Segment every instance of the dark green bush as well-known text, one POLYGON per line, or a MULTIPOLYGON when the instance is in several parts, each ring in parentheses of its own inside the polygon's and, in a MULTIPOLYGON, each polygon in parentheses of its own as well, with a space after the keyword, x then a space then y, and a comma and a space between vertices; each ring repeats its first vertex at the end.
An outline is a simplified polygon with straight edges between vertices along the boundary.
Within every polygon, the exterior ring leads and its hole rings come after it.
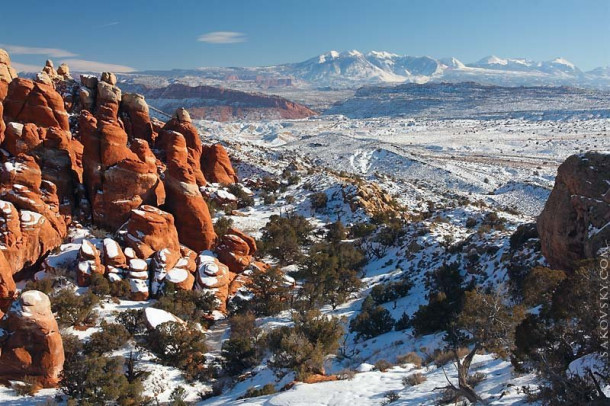
POLYGON ((376 306, 371 308, 363 308, 361 312, 353 319, 351 321, 349 327, 351 332, 355 332, 357 339, 361 337, 365 339, 369 339, 388 332, 392 330, 395 323, 389 311, 382 306, 376 306))
POLYGON ((85 346, 85 353, 96 353, 101 354, 121 348, 131 338, 131 334, 129 332, 122 324, 114 323, 108 323, 104 321, 100 325, 102 331, 94 332, 85 346))

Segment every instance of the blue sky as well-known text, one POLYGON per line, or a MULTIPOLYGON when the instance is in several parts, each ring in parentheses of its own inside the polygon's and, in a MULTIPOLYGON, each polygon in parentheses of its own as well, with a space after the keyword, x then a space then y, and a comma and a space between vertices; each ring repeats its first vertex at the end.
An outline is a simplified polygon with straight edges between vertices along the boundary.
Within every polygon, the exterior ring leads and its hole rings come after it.
POLYGON ((191 68, 201 66, 249 66, 301 61, 330 50, 381 50, 417 56, 456 57, 466 63, 494 54, 501 57, 523 57, 536 60, 548 60, 562 55, 584 70, 610 65, 610 0, 424 0, 258 0, 142 1, 132 0, 93 2, 62 0, 58 2, 21 0, 3 3, 0 30, 0 46, 9 49, 13 60, 19 64, 39 67, 49 56, 57 63, 67 60, 73 69, 83 66, 114 70, 191 68))

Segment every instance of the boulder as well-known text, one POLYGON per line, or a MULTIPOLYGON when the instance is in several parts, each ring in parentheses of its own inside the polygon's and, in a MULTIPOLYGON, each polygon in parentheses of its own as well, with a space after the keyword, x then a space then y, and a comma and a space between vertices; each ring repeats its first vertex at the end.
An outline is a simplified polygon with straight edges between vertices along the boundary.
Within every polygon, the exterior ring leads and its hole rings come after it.
POLYGON ((103 255, 103 261, 106 266, 111 266, 117 268, 123 268, 127 266, 127 260, 119 244, 114 240, 110 238, 105 238, 103 241, 103 248, 104 246, 103 255))
POLYGON ((122 124, 118 120, 119 109, 122 96, 121 90, 117 87, 103 80, 97 83, 95 102, 95 115, 98 120, 103 120, 115 123, 122 128, 122 124))
POLYGON ((103 275, 105 274, 105 268, 101 260, 101 254, 94 244, 87 240, 83 240, 78 255, 77 278, 77 284, 82 287, 89 286, 91 275, 95 273, 103 275))
POLYGON ((198 188, 194 171, 188 163, 188 154, 186 140, 180 133, 172 132, 172 136, 167 145, 167 170, 165 174, 165 188, 167 195, 166 207, 173 214, 176 221, 176 226, 181 243, 198 252, 211 249, 214 245, 217 237, 213 227, 213 223, 207 206, 198 188))
POLYGON ((147 307, 144 311, 144 316, 147 326, 152 329, 156 328, 159 325, 168 322, 174 322, 182 324, 186 324, 183 320, 172 314, 164 310, 151 307, 147 307))
POLYGON ((129 269, 128 278, 130 285, 131 292, 130 295, 130 299, 136 301, 141 301, 149 299, 148 267, 147 262, 141 259, 130 259, 129 264, 129 269))
POLYGON ((583 154, 570 156, 558 169, 554 187, 537 222, 537 226, 542 252, 553 269, 574 270, 581 260, 595 257, 601 248, 606 248, 610 239, 610 178, 610 155, 596 152, 590 152, 583 154))
POLYGON ((42 143, 46 137, 46 128, 39 127, 33 123, 28 123, 8 122, 6 126, 4 139, 2 143, 2 148, 9 152, 11 155, 16 157, 20 154, 29 154, 31 151, 42 143))
POLYGON ((198 256, 197 263, 198 270, 197 271, 195 286, 199 289, 209 289, 213 291, 219 302, 218 310, 222 312, 226 312, 226 306, 229 295, 229 285, 231 281, 231 275, 228 267, 216 259, 210 251, 204 251, 198 256))
POLYGON ((229 184, 238 183, 238 178, 234 169, 233 168, 226 149, 220 144, 213 144, 215 145, 204 146, 201 158, 201 167, 204 175, 207 180, 213 183, 229 184))
POLYGON ((244 271, 253 261, 253 256, 256 251, 256 244, 253 238, 234 228, 230 228, 227 232, 221 239, 215 250, 220 261, 227 265, 233 273, 238 274, 244 271))
POLYGON ((48 296, 41 292, 32 290, 24 292, 14 304, 0 323, 0 379, 22 379, 26 377, 34 377, 42 386, 49 387, 57 386, 63 368, 64 358, 63 344, 57 323, 51 310, 51 304, 48 296))
MULTIPOLYGON (((180 248, 178 236, 172 215, 157 208, 148 205, 144 205, 137 209, 132 210, 130 217, 126 224, 123 238, 126 245, 131 248, 138 258, 146 259, 152 256, 156 252, 166 248, 174 252, 179 252, 180 248)), ((129 257, 127 248, 124 253, 129 257)))

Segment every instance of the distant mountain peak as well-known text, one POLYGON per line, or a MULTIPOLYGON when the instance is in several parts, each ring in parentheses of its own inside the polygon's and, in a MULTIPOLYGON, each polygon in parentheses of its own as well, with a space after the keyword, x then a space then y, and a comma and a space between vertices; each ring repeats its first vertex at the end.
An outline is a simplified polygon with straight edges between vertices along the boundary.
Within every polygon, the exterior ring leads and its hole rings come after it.
POLYGON ((486 65, 505 65, 509 64, 507 59, 500 58, 494 55, 490 55, 478 61, 477 64, 486 65))

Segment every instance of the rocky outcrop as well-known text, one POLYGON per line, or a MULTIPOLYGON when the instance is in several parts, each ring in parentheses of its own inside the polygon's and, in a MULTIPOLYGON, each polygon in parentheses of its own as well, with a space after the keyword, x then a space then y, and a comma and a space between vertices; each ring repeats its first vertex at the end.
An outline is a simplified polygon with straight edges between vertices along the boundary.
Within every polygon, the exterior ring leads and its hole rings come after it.
POLYGON ((8 309, 11 303, 14 299, 16 295, 17 290, 12 273, 10 265, 6 259, 2 251, 0 249, 0 320, 8 309))
POLYGON ((231 274, 228 267, 222 263, 210 252, 203 251, 198 257, 197 262, 198 271, 197 269, 196 287, 199 289, 212 289, 214 292, 219 303, 219 310, 223 312, 226 311, 226 306, 229 294, 229 286, 231 282, 231 274))
POLYGON ((27 291, 14 303, 4 319, 0 323, 0 379, 22 379, 27 376, 37 379, 42 386, 51 387, 58 385, 64 361, 63 345, 58 326, 51 310, 51 304, 49 298, 44 293, 37 291, 27 291))
POLYGON ((157 135, 153 127, 149 114, 149 108, 143 96, 138 94, 127 93, 122 95, 121 108, 121 117, 124 123, 126 132, 130 138, 139 138, 147 141, 150 145, 154 145, 157 135))
POLYGON ((188 163, 188 153, 187 146, 184 136, 176 132, 171 132, 172 138, 167 140, 167 170, 165 174, 165 187, 167 194, 166 206, 173 215, 176 221, 176 226, 181 243, 198 252, 211 249, 214 245, 217 237, 214 230, 212 220, 207 205, 203 199, 196 182, 196 178, 193 169, 188 163))
MULTIPOLYGON (((11 67, 10 59, 9 55, 5 50, 0 48, 0 102, 4 100, 7 94, 8 90, 8 84, 12 82, 18 76, 16 70, 11 67)), ((0 113, 0 117, 2 116, 0 113)))
POLYGON ((227 232, 221 239, 215 251, 217 253, 219 260, 228 266, 231 272, 238 274, 243 272, 253 261, 253 256, 257 249, 255 240, 238 229, 230 228, 227 232))
POLYGON ((64 103, 60 94, 55 91, 52 84, 41 83, 22 78, 16 78, 8 85, 8 93, 3 102, 4 106, 4 116, 6 121, 12 121, 24 123, 33 123, 40 127, 57 127, 62 130, 69 131, 69 126, 68 115, 64 107, 64 103))
POLYGON ((124 241, 127 246, 133 249, 138 258, 145 259, 149 258, 156 252, 165 249, 175 252, 181 252, 173 216, 170 214, 152 206, 145 205, 137 209, 133 210, 123 232, 122 231, 124 241))
POLYGON ((130 284, 130 299, 136 301, 143 301, 149 298, 148 267, 147 262, 141 259, 136 258, 129 260, 129 271, 127 277, 130 284))
POLYGON ((542 252, 551 266, 556 269, 573 270, 581 260, 595 257, 600 249, 607 247, 610 240, 610 202, 610 154, 589 152, 585 154, 571 156, 559 167, 554 187, 537 222, 542 252))
POLYGON ((84 146, 83 159, 84 170, 83 177, 93 212, 93 222, 114 231, 127 220, 132 210, 143 204, 161 205, 165 199, 165 192, 157 171, 156 158, 145 141, 135 139, 128 148, 128 136, 117 120, 98 120, 86 111, 82 111, 79 120, 81 140, 84 146))
POLYGON ((21 155, 16 158, 12 158, 0 166, 0 230, 2 242, 1 248, 13 274, 17 273, 24 268, 34 264, 49 251, 60 245, 67 232, 66 222, 59 212, 59 200, 56 187, 53 183, 42 180, 41 172, 33 157, 26 155, 21 155))
POLYGON ((77 278, 77 282, 80 287, 89 286, 91 277, 94 274, 99 274, 104 275, 105 271, 104 265, 102 264, 101 255, 99 251, 94 244, 87 240, 84 240, 81 245, 78 255, 77 278))
POLYGON ((157 147, 162 151, 166 152, 173 141, 174 133, 179 133, 185 138, 188 154, 187 159, 187 163, 192 169, 197 185, 202 187, 207 183, 201 169, 202 144, 197 130, 193 124, 188 111, 183 108, 179 108, 176 112, 173 118, 166 123, 161 133, 157 147))
POLYGON ((215 145, 204 146, 201 162, 202 170, 206 179, 211 182, 216 183, 229 184, 238 183, 238 178, 233 168, 226 149, 220 144, 213 144, 215 145))

